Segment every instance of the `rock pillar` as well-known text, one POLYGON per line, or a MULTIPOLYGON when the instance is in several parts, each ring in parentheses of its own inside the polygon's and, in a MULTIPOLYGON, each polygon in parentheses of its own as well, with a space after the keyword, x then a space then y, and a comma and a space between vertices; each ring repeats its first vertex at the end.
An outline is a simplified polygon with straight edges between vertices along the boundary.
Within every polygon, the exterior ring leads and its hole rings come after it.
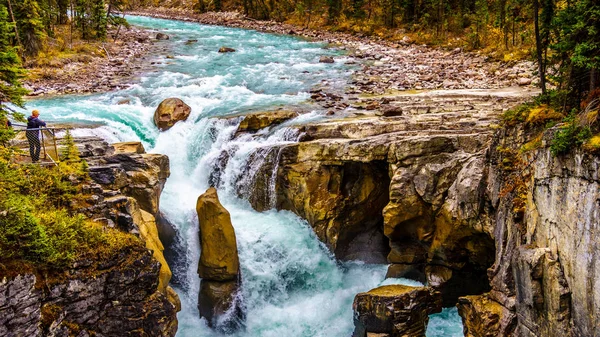
POLYGON ((215 188, 211 188, 198 198, 196 209, 198 214, 200 232, 201 254, 198 269, 198 274, 202 278, 198 301, 200 316, 206 318, 209 326, 221 332, 228 333, 235 331, 243 325, 244 315, 239 294, 239 290, 241 282, 239 266, 239 260, 236 239, 229 212, 221 205, 215 188))

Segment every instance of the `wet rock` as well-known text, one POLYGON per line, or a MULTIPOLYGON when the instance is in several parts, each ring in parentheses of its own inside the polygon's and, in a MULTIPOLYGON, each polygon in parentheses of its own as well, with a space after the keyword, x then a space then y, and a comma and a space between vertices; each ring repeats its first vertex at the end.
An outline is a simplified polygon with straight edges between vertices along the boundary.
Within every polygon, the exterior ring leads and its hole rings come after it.
POLYGON ((296 118, 299 114, 295 111, 283 110, 278 110, 276 111, 272 111, 253 113, 246 115, 240 124, 238 128, 237 132, 253 132, 272 126, 280 124, 290 119, 296 118))
POLYGON ((167 98, 161 102, 155 111, 154 116, 154 123, 161 131, 165 131, 171 128, 176 122, 187 119, 191 112, 191 108, 180 99, 178 98, 167 98))
POLYGON ((139 334, 156 337, 163 336, 175 336, 177 328, 176 308, 163 293, 157 291, 158 283, 159 264, 145 247, 133 244, 116 253, 111 265, 107 265, 102 269, 96 267, 93 261, 82 261, 77 267, 58 271, 44 271, 43 277, 23 272, 3 278, 0 282, 0 332, 4 336, 39 336, 43 335, 78 336, 87 336, 98 334, 109 336, 117 336, 139 334))
POLYGON ((360 293, 355 297, 353 306, 355 321, 355 329, 353 337, 366 337, 368 333, 383 333, 393 336, 424 337, 430 314, 441 312, 442 308, 441 294, 428 287, 415 287, 400 285, 392 285, 376 288, 365 293, 360 293))
POLYGON ((187 45, 191 45, 196 43, 199 41, 196 39, 192 39, 188 40, 184 43, 187 45))
POLYGON ((198 214, 199 224, 200 229, 201 253, 200 262, 198 268, 198 273, 202 279, 217 281, 226 281, 237 280, 239 273, 239 262, 236 239, 229 212, 220 204, 217 193, 216 188, 209 188, 205 193, 198 198, 196 209, 198 214))
POLYGON ((330 63, 335 63, 334 59, 331 57, 325 56, 321 56, 319 60, 320 63, 327 63, 332 64, 330 63))
POLYGON ((198 303, 198 309, 201 317, 206 318, 209 326, 214 329, 222 333, 232 333, 243 327, 244 323, 244 313, 241 304, 241 297, 238 296, 239 290, 239 281, 225 281, 227 282, 212 281, 203 279, 201 282, 198 303))
POLYGON ((217 51, 220 53, 228 53, 235 52, 236 50, 232 48, 223 46, 217 51))
POLYGON ((155 38, 158 40, 169 40, 169 35, 162 33, 158 32, 160 33, 157 33, 155 38))

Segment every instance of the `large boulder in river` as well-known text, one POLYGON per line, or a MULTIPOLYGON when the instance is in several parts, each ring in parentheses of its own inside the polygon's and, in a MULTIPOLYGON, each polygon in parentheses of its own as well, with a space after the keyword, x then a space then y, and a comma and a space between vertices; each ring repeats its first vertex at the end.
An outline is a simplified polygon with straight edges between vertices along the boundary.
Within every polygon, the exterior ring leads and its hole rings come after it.
POLYGON ((191 112, 191 107, 178 98, 167 98, 161 102, 155 111, 154 116, 154 122, 157 127, 162 131, 168 130, 177 122, 182 120, 186 120, 189 116, 191 112))
POLYGON ((162 33, 157 33, 156 35, 156 39, 159 40, 169 40, 169 35, 162 33))
POLYGON ((325 56, 321 56, 319 60, 320 63, 333 63, 335 62, 333 58, 331 57, 325 56))
POLYGON ((198 215, 200 230, 201 252, 200 262, 198 268, 198 273, 202 279, 217 281, 228 281, 237 279, 239 272, 239 260, 235 233, 231 221, 230 213, 220 204, 216 189, 212 186, 202 195, 198 198, 196 208, 198 215))
POLYGON ((379 287, 364 293, 360 293, 355 297, 353 305, 355 321, 355 329, 353 337, 364 337, 371 333, 388 334, 392 336, 425 337, 425 332, 430 314, 441 312, 442 308, 442 298, 441 293, 427 287, 416 287, 400 285, 390 285, 379 287))

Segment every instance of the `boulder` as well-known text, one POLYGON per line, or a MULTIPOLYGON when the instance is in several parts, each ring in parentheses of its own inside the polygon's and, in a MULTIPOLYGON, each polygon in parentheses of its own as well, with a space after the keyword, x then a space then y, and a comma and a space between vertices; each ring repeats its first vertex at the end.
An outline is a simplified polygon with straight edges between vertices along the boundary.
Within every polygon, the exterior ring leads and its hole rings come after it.
POLYGON ((442 312, 442 297, 440 293, 428 287, 416 287, 400 285, 389 285, 379 287, 364 293, 357 294, 354 300, 353 306, 355 321, 354 337, 365 337, 371 333, 377 333, 390 334, 391 336, 424 337, 430 314, 442 312))
POLYGON ((321 56, 319 60, 320 63, 328 63, 330 64, 335 62, 333 58, 331 57, 325 56, 321 56))
POLYGON ((223 46, 217 51, 220 53, 228 53, 235 52, 236 50, 232 48, 223 46))
POLYGON ((531 84, 532 83, 532 79, 524 77, 518 79, 518 85, 521 86, 526 86, 531 84))
POLYGON ((155 111, 154 116, 154 122, 157 127, 162 131, 168 130, 177 122, 182 120, 186 120, 189 116, 191 112, 191 107, 184 103, 181 99, 175 98, 167 98, 161 102, 155 111))
POLYGON ((196 208, 198 215, 200 229, 201 253, 200 262, 198 268, 198 273, 202 279, 217 281, 230 281, 238 279, 239 269, 239 260, 235 233, 231 221, 229 212, 220 204, 216 189, 212 186, 202 195, 198 199, 196 208))
POLYGON ((159 40, 169 40, 169 35, 162 33, 157 33, 156 35, 156 39, 159 40))
POLYGON ((237 132, 253 132, 272 126, 280 124, 290 119, 297 117, 299 115, 296 111, 282 110, 276 110, 278 111, 259 112, 246 115, 240 124, 238 128, 237 132))

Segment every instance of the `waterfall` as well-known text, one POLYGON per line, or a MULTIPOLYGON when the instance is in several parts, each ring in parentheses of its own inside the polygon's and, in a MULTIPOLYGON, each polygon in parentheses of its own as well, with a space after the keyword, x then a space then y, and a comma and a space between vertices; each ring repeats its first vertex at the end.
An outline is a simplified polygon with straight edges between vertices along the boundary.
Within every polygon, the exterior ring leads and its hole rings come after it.
MULTIPOLYGON (((170 159, 171 174, 161 197, 161 210, 178 231, 177 254, 170 255, 176 289, 182 301, 183 310, 179 314, 179 337, 216 336, 198 316, 197 299, 200 280, 196 272, 199 256, 198 227, 195 207, 197 198, 210 186, 217 186, 222 204, 230 211, 238 242, 243 282, 240 296, 247 308, 247 327, 237 336, 307 336, 347 337, 353 332, 352 300, 356 294, 386 283, 409 282, 405 280, 384 280, 387 265, 368 265, 358 262, 339 263, 317 238, 306 221, 289 212, 275 210, 277 173, 282 146, 296 143, 300 135, 295 125, 323 117, 322 110, 302 115, 294 121, 254 134, 235 135, 242 117, 231 117, 250 111, 259 111, 300 103, 309 97, 308 90, 322 80, 344 81, 351 72, 342 62, 326 65, 318 62, 319 56, 340 54, 319 44, 291 37, 265 34, 250 31, 139 17, 128 17, 132 24, 167 33, 172 39, 159 42, 166 51, 154 56, 155 70, 142 76, 139 84, 125 90, 95 95, 58 97, 29 101, 28 108, 40 109, 43 117, 52 122, 96 123, 102 126, 75 130, 75 136, 94 135, 110 141, 141 141, 149 152, 167 154, 170 159), (193 108, 187 121, 177 123, 168 131, 160 133, 152 123, 154 109, 164 98, 179 97, 193 108), (261 196, 268 210, 261 212, 254 211, 247 200, 254 195, 261 196), (216 51, 222 44, 236 49, 236 53, 220 54, 216 51), (198 44, 186 45, 187 39, 198 39, 198 44), (116 104, 125 98, 130 104, 116 104)), ((429 336, 462 336, 462 327, 454 309, 431 318, 429 336)))

